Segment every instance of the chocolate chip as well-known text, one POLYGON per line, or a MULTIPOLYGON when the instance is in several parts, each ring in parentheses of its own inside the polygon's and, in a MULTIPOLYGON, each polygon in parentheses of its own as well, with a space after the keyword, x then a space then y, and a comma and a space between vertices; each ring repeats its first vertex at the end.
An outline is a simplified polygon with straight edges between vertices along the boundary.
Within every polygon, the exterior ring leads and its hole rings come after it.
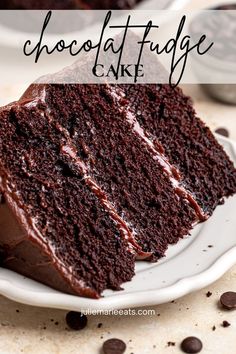
POLYGON ((103 347, 103 353, 106 354, 122 354, 124 353, 126 349, 126 345, 122 340, 114 338, 113 338, 104 342, 103 347))
POLYGON ((214 325, 213 324, 212 331, 215 331, 216 330, 216 326, 214 325))
POLYGON ((222 323, 222 327, 226 328, 230 326, 231 325, 228 321, 224 320, 222 323))
POLYGON ((212 292, 208 291, 206 294, 206 297, 208 297, 212 296, 212 292))
POLYGON ((221 127, 223 128, 218 128, 214 131, 217 133, 223 136, 228 137, 229 137, 229 131, 225 128, 221 127))
POLYGON ((230 292, 226 292, 221 295, 220 300, 221 305, 226 309, 231 309, 236 308, 236 292, 234 292, 228 291, 230 292))
POLYGON ((67 325, 72 329, 75 330, 81 330, 85 328, 87 324, 87 317, 83 314, 79 312, 71 311, 67 313, 66 318, 67 325))
POLYGON ((181 349, 186 353, 199 353, 202 349, 202 342, 197 338, 192 336, 184 339, 181 344, 181 349))
POLYGON ((103 324, 102 323, 98 323, 97 328, 101 328, 103 324))

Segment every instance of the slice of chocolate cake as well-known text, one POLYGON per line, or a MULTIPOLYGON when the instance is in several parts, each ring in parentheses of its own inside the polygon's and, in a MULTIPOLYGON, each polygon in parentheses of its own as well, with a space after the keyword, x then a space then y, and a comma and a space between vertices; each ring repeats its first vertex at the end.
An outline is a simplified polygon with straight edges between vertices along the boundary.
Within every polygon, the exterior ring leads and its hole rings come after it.
POLYGON ((134 251, 142 257, 143 254, 132 240, 131 232, 125 222, 121 220, 105 198, 99 187, 90 182, 82 162, 76 158, 72 160, 70 156, 73 152, 73 147, 68 136, 52 118, 47 115, 47 109, 39 97, 39 101, 31 102, 27 99, 2 109, 0 123, 0 160, 1 178, 0 183, 4 198, 0 208, 0 226, 1 262, 6 267, 20 272, 25 275, 66 292, 93 297, 97 297, 106 288, 119 289, 122 282, 130 280, 134 273, 134 251), (90 189, 97 189, 95 193, 90 189))
POLYGON ((119 289, 121 283, 131 279, 134 272, 134 258, 156 261, 164 255, 169 244, 175 243, 190 231, 194 224, 206 220, 223 198, 236 192, 236 171, 223 150, 208 129, 196 116, 189 99, 184 96, 181 90, 162 85, 78 85, 38 84, 30 87, 20 100, 2 109, 0 115, 0 189, 6 201, 1 205, 0 242, 3 265, 58 289, 85 296, 98 297, 105 288, 119 289))
POLYGON ((2 0, 0 6, 1 9, 30 9, 34 10, 43 9, 41 10, 48 9, 56 10, 67 9, 114 9, 118 10, 131 9, 142 0, 2 0))

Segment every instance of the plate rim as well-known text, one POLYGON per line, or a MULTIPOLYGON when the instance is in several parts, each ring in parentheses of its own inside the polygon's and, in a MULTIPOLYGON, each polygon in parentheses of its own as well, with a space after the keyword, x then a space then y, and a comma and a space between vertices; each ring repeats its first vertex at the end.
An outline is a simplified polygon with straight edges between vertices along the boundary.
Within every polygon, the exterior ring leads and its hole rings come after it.
MULTIPOLYGON (((5 279, 0 279, 0 294, 5 297, 16 302, 32 306, 65 310, 71 310, 84 312, 91 311, 98 311, 102 312, 123 309, 145 307, 164 304, 182 297, 186 295, 201 289, 213 283, 225 274, 236 262, 236 246, 227 251, 219 258, 207 269, 195 275, 181 279, 174 284, 170 286, 159 289, 135 292, 126 294, 122 294, 110 297, 104 297, 97 300, 95 299, 83 298, 78 296, 61 293, 56 291, 50 293, 27 290, 14 286, 13 282, 5 279)), ((8 271, 9 273, 14 272, 8 271)))

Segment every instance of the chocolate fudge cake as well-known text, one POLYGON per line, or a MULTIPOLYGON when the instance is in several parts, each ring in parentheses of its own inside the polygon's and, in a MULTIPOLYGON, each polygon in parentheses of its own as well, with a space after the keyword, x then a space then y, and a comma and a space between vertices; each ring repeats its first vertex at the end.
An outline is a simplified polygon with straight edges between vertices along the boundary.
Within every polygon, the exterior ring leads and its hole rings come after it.
POLYGON ((169 244, 174 244, 188 233, 196 223, 205 221, 223 200, 236 192, 236 170, 223 149, 203 122, 197 118, 190 99, 178 88, 173 89, 168 85, 129 85, 35 84, 30 87, 19 101, 2 108, 0 114, 0 186, 2 201, 0 208, 0 241, 2 265, 64 292, 98 298, 104 289, 120 289, 122 283, 132 278, 136 259, 155 261, 164 255, 169 244))
POLYGON ((127 9, 131 9, 142 0, 2 0, 0 6, 1 9, 30 9, 34 10, 39 9, 55 9, 59 10, 64 9, 114 9, 118 10, 127 9))

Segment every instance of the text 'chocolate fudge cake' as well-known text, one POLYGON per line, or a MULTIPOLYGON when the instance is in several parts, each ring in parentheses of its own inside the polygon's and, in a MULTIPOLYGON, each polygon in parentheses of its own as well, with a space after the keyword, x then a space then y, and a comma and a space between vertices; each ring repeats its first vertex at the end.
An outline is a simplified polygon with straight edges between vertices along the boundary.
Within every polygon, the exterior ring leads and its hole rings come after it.
POLYGON ((99 297, 104 289, 119 289, 122 283, 132 278, 136 259, 155 261, 164 255, 169 244, 174 244, 188 233, 196 223, 207 220, 222 199, 236 193, 236 170, 224 151, 205 124, 196 116, 190 100, 178 87, 174 89, 167 85, 81 85, 38 84, 31 86, 19 101, 2 108, 0 115, 0 188, 3 195, 3 201, 0 207, 0 233, 1 259, 4 266, 63 291, 84 296, 99 297))

